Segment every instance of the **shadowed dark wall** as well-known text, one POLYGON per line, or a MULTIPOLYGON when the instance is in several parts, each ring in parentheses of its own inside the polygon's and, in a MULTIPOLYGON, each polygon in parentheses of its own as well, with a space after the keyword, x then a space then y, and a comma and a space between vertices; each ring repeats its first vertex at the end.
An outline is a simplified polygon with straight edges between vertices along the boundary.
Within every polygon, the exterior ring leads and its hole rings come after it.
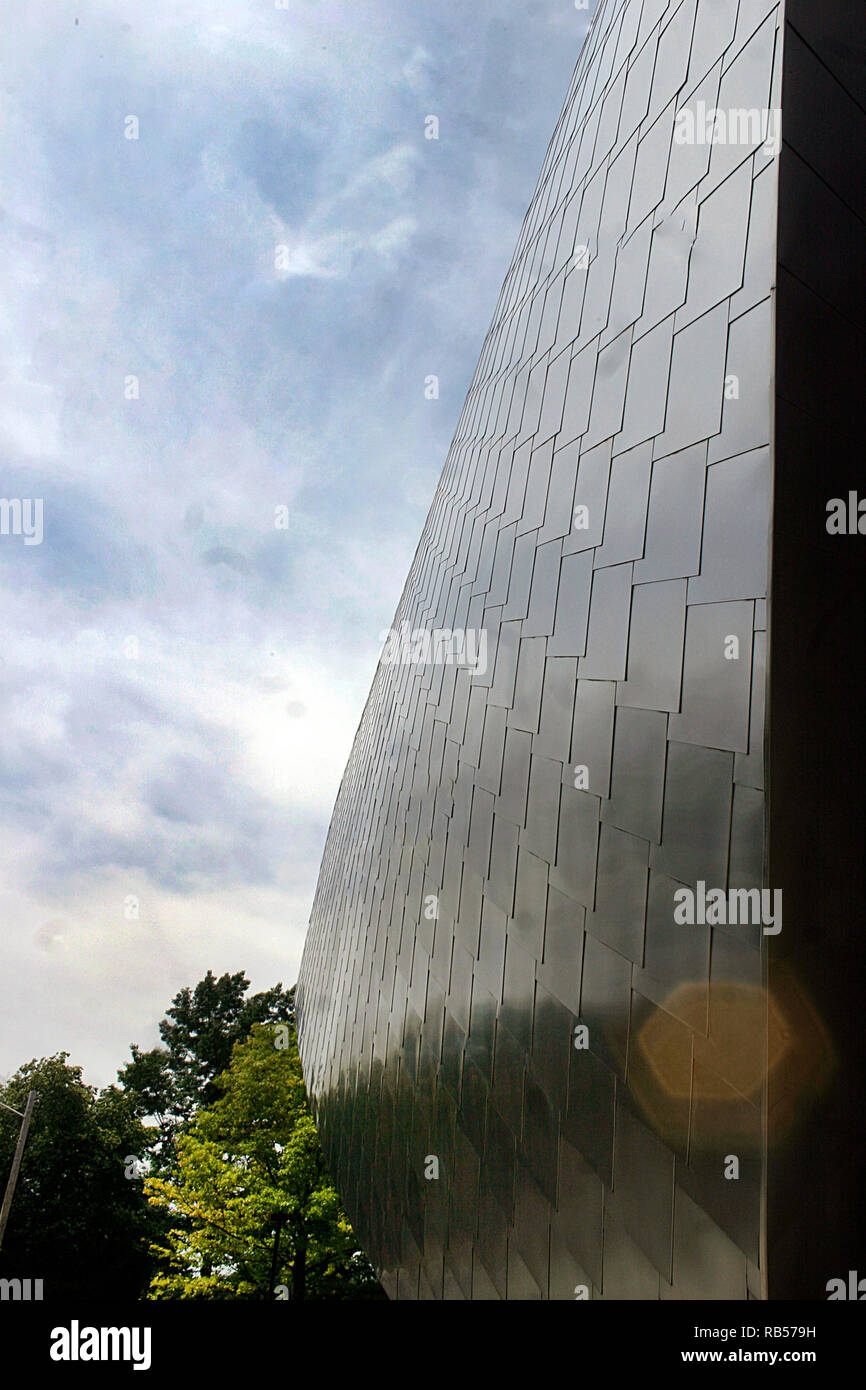
POLYGON ((864 459, 864 394, 866 390, 866 4, 861 0, 787 0, 783 97, 784 140, 780 163, 776 386, 776 422, 770 700, 770 876, 785 894, 785 931, 769 947, 770 991, 794 999, 800 1033, 797 1066, 782 1070, 770 1084, 767 1222, 770 1298, 825 1299, 827 1281, 857 1269, 866 1278, 866 1204, 863 1199, 866 1143, 866 1058, 862 997, 866 978, 866 739, 863 612, 866 601, 866 535, 828 535, 827 501, 866 491, 864 459), (828 1079, 814 1065, 827 1047, 832 1052, 828 1079), (819 1099, 813 1103, 809 1075, 813 1073, 819 1099))

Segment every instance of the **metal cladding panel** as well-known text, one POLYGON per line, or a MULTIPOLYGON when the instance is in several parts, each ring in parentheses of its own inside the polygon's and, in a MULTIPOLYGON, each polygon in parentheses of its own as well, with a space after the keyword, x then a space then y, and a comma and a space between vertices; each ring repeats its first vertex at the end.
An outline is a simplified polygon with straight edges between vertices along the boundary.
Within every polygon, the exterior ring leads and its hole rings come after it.
POLYGON ((343 778, 327 843, 298 988, 301 1058, 325 1148, 354 1225, 393 1299, 747 1299, 765 1290, 761 1243, 768 1006, 762 982, 763 922, 730 921, 728 889, 765 888, 764 742, 778 156, 766 115, 781 104, 781 7, 770 0, 600 0, 541 172, 343 778), (692 901, 696 921, 677 921, 676 904, 692 901), (701 910, 713 889, 725 910, 701 910), (759 114, 735 131, 738 112, 759 114))
POLYGON ((786 902, 784 931, 769 942, 768 981, 771 994, 796 1024, 796 1047, 773 1069, 768 1090, 769 1164, 766 1201, 769 1298, 807 1300, 839 1296, 862 1299, 866 1289, 866 1205, 863 1200, 863 1156, 866 1149, 866 1049, 863 1038, 863 996, 866 977, 866 724, 863 717, 866 569, 863 447, 866 350, 866 4, 861 0, 788 0, 785 11, 784 138, 780 160, 771 673, 768 703, 772 797, 770 812, 770 871, 786 902), (829 503, 844 504, 847 526, 831 525, 829 503), (798 1103, 805 1084, 817 1099, 807 1112, 798 1103), (822 254, 809 254, 817 232, 822 254))

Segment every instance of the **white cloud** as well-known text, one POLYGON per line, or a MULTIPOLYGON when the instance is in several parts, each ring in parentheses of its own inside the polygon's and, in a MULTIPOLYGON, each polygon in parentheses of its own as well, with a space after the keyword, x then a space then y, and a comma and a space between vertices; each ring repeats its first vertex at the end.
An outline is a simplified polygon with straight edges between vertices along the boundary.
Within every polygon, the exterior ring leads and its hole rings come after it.
POLYGON ((73 10, 22 0, 6 39, 5 136, 0 154, 0 430, 2 494, 45 497, 45 543, 24 553, 0 542, 0 597, 4 618, 0 904, 4 922, 0 983, 0 1070, 10 1073, 28 1057, 68 1047, 98 1081, 109 1081, 133 1038, 145 1043, 173 994, 208 970, 248 970, 258 987, 295 978, 327 821, 379 652, 378 633, 390 623, 522 215, 576 55, 549 41, 561 0, 541 0, 528 27, 522 0, 444 1, 435 18, 398 0, 294 0, 285 12, 262 0, 78 0, 73 10), (454 135, 428 159, 422 122, 432 101, 454 135), (485 114, 506 107, 519 134, 506 141, 485 114), (420 385, 427 371, 442 372, 443 399, 426 403, 420 385), (522 77, 488 57, 493 26, 499 53, 513 53, 522 77), (123 117, 139 115, 139 141, 123 139, 123 117), (274 528, 275 506, 289 507, 289 531, 274 528), (139 921, 122 917, 127 896, 140 899, 139 921), (276 246, 288 247, 285 270, 275 267, 276 246), (138 377, 138 397, 124 395, 129 376, 138 377))
POLYGON ((407 249, 417 229, 417 223, 413 217, 401 217, 395 219, 370 238, 370 246, 377 253, 387 258, 397 253, 407 249))

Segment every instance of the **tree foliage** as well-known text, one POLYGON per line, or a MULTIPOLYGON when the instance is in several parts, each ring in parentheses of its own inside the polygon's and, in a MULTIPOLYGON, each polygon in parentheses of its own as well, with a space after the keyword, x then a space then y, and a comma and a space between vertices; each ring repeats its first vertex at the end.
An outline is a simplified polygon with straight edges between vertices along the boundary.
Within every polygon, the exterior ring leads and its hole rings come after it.
POLYGON ((213 1102, 219 1096, 218 1076, 228 1068, 234 1044, 246 1038, 255 1023, 276 1022, 294 1024, 294 989, 284 991, 281 984, 247 998, 249 981, 243 972, 215 977, 211 970, 194 988, 187 987, 178 992, 158 1028, 164 1045, 144 1052, 132 1044, 132 1060, 117 1073, 120 1085, 133 1101, 140 1115, 156 1118, 164 1140, 179 1126, 189 1121, 197 1108, 213 1102))
MULTIPOLYGON (((0 1091, 0 1100, 22 1112, 30 1089, 37 1097, 25 1154, 0 1259, 0 1274, 7 1278, 42 1278, 47 1298, 138 1298, 147 1287, 150 1265, 148 1247, 158 1236, 157 1214, 143 1200, 142 1179, 128 1178, 132 1160, 143 1156, 148 1137, 128 1098, 114 1086, 100 1092, 83 1082, 81 1067, 69 1066, 67 1052, 24 1064, 0 1091)), ((0 1172, 3 1184, 10 1167, 21 1122, 6 1110, 0 1110, 0 1172)))
MULTIPOLYGON (((114 1085, 100 1091, 84 1083, 80 1067, 69 1066, 67 1053, 27 1063, 0 1091, 0 1100, 22 1112, 29 1089, 37 1091, 37 1102, 0 1263, 0 1277, 44 1280, 45 1298, 337 1298, 384 1297, 366 1258, 360 1253, 328 1173, 306 1098, 294 1030, 294 990, 272 989, 247 997, 250 982, 242 972, 216 977, 210 970, 202 981, 177 993, 159 1028, 163 1045, 146 1051, 134 1046, 114 1085)), ((0 1187, 10 1169, 19 1127, 19 1118, 0 1108, 0 1187)))
POLYGON ((156 1250, 161 1265, 150 1290, 152 1298, 311 1298, 382 1297, 381 1290, 356 1243, 326 1169, 319 1140, 309 1112, 293 1030, 255 1024, 245 1042, 236 1042, 228 1070, 219 1079, 220 1097, 201 1110, 177 1141, 177 1162, 169 1177, 153 1175, 144 1185, 150 1202, 173 1220, 167 1239, 156 1250))

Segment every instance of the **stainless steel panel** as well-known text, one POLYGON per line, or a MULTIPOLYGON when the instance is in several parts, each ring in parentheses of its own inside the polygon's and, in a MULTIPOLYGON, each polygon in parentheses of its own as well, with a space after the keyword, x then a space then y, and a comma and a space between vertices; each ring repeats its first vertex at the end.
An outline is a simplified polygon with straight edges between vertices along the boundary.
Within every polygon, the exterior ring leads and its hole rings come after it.
POLYGON ((697 230, 690 258, 688 303, 677 313, 677 329, 681 328, 728 298, 742 286, 752 185, 752 171, 749 163, 741 165, 729 178, 704 199, 699 201, 697 230))
POLYGON ((670 716, 669 735, 672 740, 746 753, 748 749, 749 702, 754 609, 752 603, 733 603, 691 604, 687 616, 681 712, 670 716))
POLYGON ((555 863, 562 773, 562 766, 560 762, 534 755, 531 762, 528 807, 524 843, 550 865, 555 863))
POLYGON ((548 894, 543 962, 536 967, 537 978, 553 996, 574 1014, 579 1013, 585 907, 551 884, 548 894))
MULTIPOLYGON (((593 1299, 738 1298, 760 1291, 761 1089, 767 1041, 760 926, 680 924, 673 913, 681 889, 764 886, 765 686, 769 629, 770 409, 778 165, 765 151, 675 137, 676 112, 707 107, 764 108, 771 99, 778 7, 772 0, 603 0, 532 202, 395 619, 396 630, 484 629, 487 661, 476 668, 417 659, 379 666, 334 811, 297 992, 301 1056, 326 1152, 350 1214, 392 1297, 429 1300, 568 1299, 584 1283, 593 1299), (741 1182, 720 1180, 722 1158, 741 1152, 741 1182), (427 1153, 442 1162, 439 1184, 422 1176, 427 1153)), ((816 292, 836 314, 839 274, 815 268, 816 292)), ((788 373, 806 373, 799 334, 789 344, 788 373)), ((843 410, 851 391, 822 378, 824 394, 843 410)), ((828 191, 838 182, 838 154, 827 152, 828 191)), ((789 254, 802 277, 811 266, 797 246, 789 254)), ((807 127, 800 138, 815 160, 820 153, 807 127)))
POLYGON ((594 571, 586 655, 579 660, 578 673, 580 679, 607 680, 621 680, 625 678, 632 582, 632 566, 624 564, 594 571))
POLYGON ((670 1282, 673 1236, 674 1154, 634 1116, 627 1105, 619 1104, 617 1110, 613 1191, 617 1216, 634 1242, 649 1258, 654 1268, 670 1282))
POLYGON ((583 441, 588 449, 618 433, 622 427, 626 385, 631 349, 632 332, 629 328, 598 354, 589 424, 583 441))
POLYGON ((627 679, 617 684, 617 705, 654 710, 679 711, 686 613, 686 584, 680 580, 664 583, 636 584, 633 591, 627 663, 627 679))
POLYGON ((537 734, 539 726, 546 646, 546 639, 542 637, 523 637, 520 642, 515 690, 513 706, 507 717, 508 729, 518 729, 537 734))
POLYGON ((574 496, 573 524, 570 535, 563 541, 563 556, 580 550, 584 552, 601 544, 604 528, 611 459, 611 445, 609 442, 581 453, 574 496))
POLYGON ((521 847, 518 853, 514 916, 512 927, 514 937, 528 954, 536 960, 542 956, 548 873, 549 865, 536 855, 521 847))
POLYGON ((593 906, 595 890, 599 817, 599 801, 593 796, 563 783, 561 791, 559 829, 556 864, 550 875, 550 882, 589 909, 593 906))
POLYGON ((767 538, 769 531, 769 489, 770 461, 768 448, 710 466, 707 470, 703 552, 701 574, 689 580, 688 600, 690 604, 711 603, 719 599, 764 598, 767 590, 767 538))
MULTIPOLYGON (((638 486, 638 496, 643 499, 645 525, 646 491, 649 480, 649 463, 652 453, 650 441, 664 429, 674 324, 672 315, 642 336, 632 347, 627 393, 627 402, 622 430, 615 442, 616 451, 632 448, 640 457, 647 472, 646 485, 638 486), (633 448, 641 444, 640 451, 633 448)), ((621 557, 640 559, 643 555, 643 528, 641 528, 640 545, 635 554, 621 557)), ((617 512, 611 498, 611 513, 616 516, 617 512)))
POLYGON ((569 1054, 567 1107, 562 1123, 562 1134, 608 1187, 612 1185, 617 1080, 613 1072, 588 1048, 578 1049, 572 1046, 569 1054))
POLYGON ((630 1006, 631 982, 631 962, 621 955, 587 933, 585 940, 581 994, 581 1021, 587 1026, 589 1049, 619 1076, 624 1076, 625 1072, 630 1006))
POLYGON ((577 680, 577 660, 548 656, 545 665, 539 733, 533 745, 540 756, 566 763, 570 757, 572 726, 577 680))
POLYGON ((587 791, 595 796, 609 797, 610 793, 610 778, 612 757, 616 686, 615 682, 584 679, 578 680, 574 703, 573 737, 571 748, 570 767, 563 780, 577 786, 571 775, 578 767, 585 767, 587 772, 587 791))
POLYGON ((650 492, 645 552, 645 558, 635 563, 634 576, 635 584, 697 575, 700 571, 701 535, 706 469, 706 445, 698 445, 670 457, 658 459, 653 464, 650 492))
POLYGON ((651 466, 651 444, 644 444, 614 458, 611 467, 603 542, 595 551, 594 568, 616 565, 643 557, 651 466))
POLYGON ((649 1259, 630 1238, 624 1226, 606 1200, 604 1224, 605 1235, 604 1246, 603 1290, 600 1296, 604 1301, 640 1301, 655 1300, 659 1298, 660 1275, 649 1259))
POLYGON ((653 453, 656 458, 677 452, 718 433, 721 426, 728 325, 728 305, 723 303, 674 334, 668 403, 665 430, 656 439, 653 453))
POLYGON ((712 886, 724 885, 727 871, 732 783, 732 755, 721 751, 671 742, 668 749, 661 845, 650 850, 650 864, 687 885, 695 885, 699 879, 712 886))
POLYGON ((643 961, 648 867, 648 846, 646 841, 603 822, 600 833, 595 910, 587 915, 587 931, 639 966, 643 961))
MULTIPOLYGON (((713 463, 769 445, 771 436, 771 385, 763 371, 767 341, 772 330, 771 301, 767 298, 731 323, 726 371, 726 398, 724 403, 721 434, 709 442, 709 463, 713 463)), ((760 502, 767 485, 758 484, 751 495, 753 502, 760 502)))
POLYGON ((563 555, 559 565, 559 581, 553 630, 548 645, 548 652, 551 657, 564 656, 583 656, 586 650, 588 620, 592 579, 592 552, 587 550, 580 553, 563 555))
POLYGON ((747 1273, 741 1251, 719 1228, 707 1213, 678 1186, 675 1194, 673 1282, 671 1290, 661 1296, 691 1301, 707 1301, 711 1300, 742 1301, 746 1299, 747 1273))
POLYGON ((631 708, 622 705, 617 708, 610 799, 602 804, 601 820, 642 839, 656 843, 660 842, 667 740, 667 718, 665 714, 651 710, 631 708))

